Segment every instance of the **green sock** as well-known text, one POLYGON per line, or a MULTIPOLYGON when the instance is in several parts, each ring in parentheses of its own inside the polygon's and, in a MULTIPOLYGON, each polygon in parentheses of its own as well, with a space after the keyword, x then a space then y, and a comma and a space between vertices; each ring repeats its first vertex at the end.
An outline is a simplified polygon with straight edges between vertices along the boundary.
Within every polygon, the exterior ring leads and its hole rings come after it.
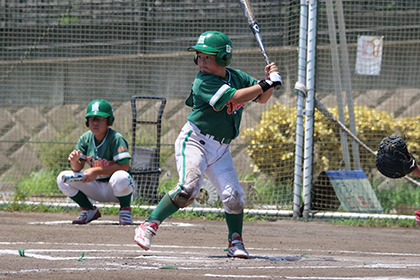
POLYGON ((159 203, 155 209, 152 213, 146 220, 147 221, 153 220, 157 220, 161 222, 179 210, 179 208, 173 203, 168 194, 166 194, 159 203))
POLYGON ((130 192, 130 194, 125 196, 119 197, 116 198, 119 200, 120 204, 120 209, 121 209, 125 207, 130 207, 131 203, 131 199, 132 195, 130 192))
POLYGON ((228 239, 230 243, 232 234, 236 232, 237 233, 241 236, 242 236, 243 220, 243 212, 240 214, 228 214, 226 211, 225 213, 225 217, 228 228, 229 233, 228 234, 228 239))
POLYGON ((77 203, 80 207, 90 209, 88 210, 93 210, 94 208, 94 207, 88 198, 83 192, 79 191, 78 192, 75 196, 71 197, 70 198, 77 203))

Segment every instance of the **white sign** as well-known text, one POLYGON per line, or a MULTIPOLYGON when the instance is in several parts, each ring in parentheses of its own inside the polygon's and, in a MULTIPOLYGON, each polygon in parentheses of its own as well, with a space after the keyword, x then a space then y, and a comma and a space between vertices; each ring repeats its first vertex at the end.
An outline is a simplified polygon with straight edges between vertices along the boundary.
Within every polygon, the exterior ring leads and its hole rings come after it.
POLYGON ((353 212, 360 212, 364 213, 377 212, 381 213, 383 209, 374 192, 365 174, 362 170, 341 170, 337 171, 325 171, 333 187, 336 194, 340 201, 344 211, 353 212))
POLYGON ((379 75, 381 68, 382 53, 383 47, 383 37, 373 36, 359 36, 358 38, 357 53, 356 66, 355 70, 356 74, 367 75, 379 75))

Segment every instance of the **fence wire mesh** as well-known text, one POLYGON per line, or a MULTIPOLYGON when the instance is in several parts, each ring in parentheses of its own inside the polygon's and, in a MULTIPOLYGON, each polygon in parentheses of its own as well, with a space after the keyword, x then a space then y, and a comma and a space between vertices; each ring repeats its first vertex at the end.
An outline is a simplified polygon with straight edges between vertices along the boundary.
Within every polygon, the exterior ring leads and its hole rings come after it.
MULTIPOLYGON (((186 51, 204 31, 217 30, 226 33, 233 42, 234 53, 231 67, 240 69, 258 78, 264 78, 264 60, 237 1, 143 1, 135 0, 85 1, 24 1, 0 0, 0 112, 2 121, 0 125, 0 154, 4 159, 0 164, 0 191, 4 196, 45 201, 65 201, 56 186, 55 178, 61 170, 69 169, 68 155, 74 148, 80 135, 87 130, 84 119, 88 103, 97 98, 107 99, 113 106, 115 118, 114 128, 123 134, 133 148, 156 149, 156 135, 160 134, 159 160, 149 159, 162 170, 160 174, 138 176, 140 203, 155 203, 161 195, 175 186, 178 179, 175 163, 173 144, 190 111, 184 102, 189 95, 191 84, 198 70, 193 61, 193 54, 186 51), (140 123, 133 140, 133 123, 132 96, 149 96, 166 98, 166 105, 163 111, 160 131, 140 123), (142 185, 147 185, 147 194, 142 193, 142 185)), ((316 64, 316 96, 338 120, 343 109, 346 127, 354 121, 359 139, 374 151, 382 138, 390 134, 405 135, 410 151, 420 159, 420 126, 419 122, 420 72, 420 4, 416 1, 318 1, 316 64), (349 118, 349 109, 353 106, 354 120, 349 118)), ((283 88, 275 93, 266 105, 247 103, 241 126, 241 135, 232 143, 230 148, 239 177, 247 194, 247 207, 266 207, 291 210, 293 206, 293 189, 297 94, 294 90, 298 72, 298 53, 301 1, 266 1, 256 0, 252 3, 270 59, 278 64, 284 83, 283 88)), ((404 179, 387 181, 376 171, 374 154, 360 146, 360 165, 385 210, 409 213, 420 204, 420 193, 416 185, 404 179)), ((314 144, 314 185, 330 186, 324 171, 343 169, 343 153, 339 129, 333 121, 316 110, 314 144)), ((327 189, 322 203, 318 192, 316 209, 338 211, 337 194, 327 189)), ((136 108, 138 117, 155 119, 159 110, 159 105, 146 102, 136 108)), ((355 158, 350 159, 353 170, 355 158)), ((211 196, 210 190, 203 197, 211 196)))

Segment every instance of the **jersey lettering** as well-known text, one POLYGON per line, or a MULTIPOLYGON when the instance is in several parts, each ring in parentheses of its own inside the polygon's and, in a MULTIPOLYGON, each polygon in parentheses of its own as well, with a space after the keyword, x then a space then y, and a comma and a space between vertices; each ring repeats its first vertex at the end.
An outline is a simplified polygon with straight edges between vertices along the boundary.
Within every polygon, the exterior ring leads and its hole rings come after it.
POLYGON ((117 151, 119 152, 117 153, 120 153, 128 150, 126 146, 121 146, 123 147, 119 147, 117 151))
POLYGON ((238 109, 243 108, 245 103, 236 103, 228 102, 219 110, 221 110, 225 107, 227 107, 227 113, 230 114, 235 113, 233 112, 240 110, 238 109))
POLYGON ((98 158, 100 159, 97 160, 93 159, 93 156, 89 156, 87 159, 87 161, 91 167, 96 167, 100 166, 103 167, 107 167, 113 164, 113 161, 110 162, 105 159, 98 158))

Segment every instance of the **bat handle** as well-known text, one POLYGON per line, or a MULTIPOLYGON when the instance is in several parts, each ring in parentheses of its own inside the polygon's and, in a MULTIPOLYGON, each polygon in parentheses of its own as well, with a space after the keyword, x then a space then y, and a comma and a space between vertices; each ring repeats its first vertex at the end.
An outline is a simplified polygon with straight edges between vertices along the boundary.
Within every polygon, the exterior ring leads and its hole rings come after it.
MULTIPOLYGON (((265 59, 267 65, 271 64, 271 63, 266 52, 263 52, 263 55, 265 59)), ((281 89, 281 85, 276 85, 274 88, 274 90, 279 90, 281 89)))

